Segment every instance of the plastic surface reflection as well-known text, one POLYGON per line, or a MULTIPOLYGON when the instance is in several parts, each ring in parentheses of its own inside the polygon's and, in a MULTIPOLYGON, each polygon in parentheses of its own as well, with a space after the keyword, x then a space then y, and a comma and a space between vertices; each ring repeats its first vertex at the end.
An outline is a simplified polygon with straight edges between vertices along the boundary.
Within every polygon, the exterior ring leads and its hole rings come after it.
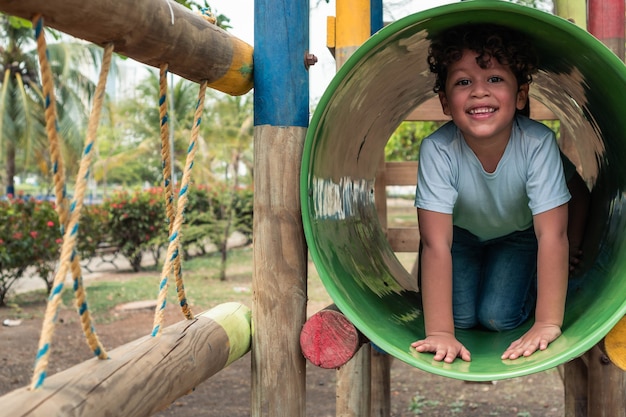
POLYGON ((558 17, 510 3, 469 1, 436 8, 410 16, 386 27, 365 43, 339 71, 321 100, 311 122, 304 151, 301 190, 305 231, 311 254, 326 288, 338 307, 378 347, 409 364, 437 374, 467 380, 492 380, 519 376, 551 368, 582 354, 599 341, 625 313, 626 297, 626 221, 623 190, 626 177, 626 117, 626 70, 623 63, 591 35, 558 17), (417 354, 409 348, 410 343, 424 335, 423 319, 416 292, 417 285, 395 257, 379 224, 374 204, 374 178, 388 138, 412 109, 432 96, 433 81, 426 64, 429 35, 450 26, 467 22, 492 22, 506 25, 527 33, 536 43, 542 68, 531 86, 531 95, 549 107, 573 131, 573 142, 568 151, 592 191, 592 209, 589 235, 585 244, 586 272, 571 284, 562 336, 545 351, 513 362, 498 359, 509 343, 525 331, 527 326, 502 334, 474 331, 460 332, 459 339, 472 351, 472 363, 455 362, 451 365, 434 362, 431 354, 417 354))

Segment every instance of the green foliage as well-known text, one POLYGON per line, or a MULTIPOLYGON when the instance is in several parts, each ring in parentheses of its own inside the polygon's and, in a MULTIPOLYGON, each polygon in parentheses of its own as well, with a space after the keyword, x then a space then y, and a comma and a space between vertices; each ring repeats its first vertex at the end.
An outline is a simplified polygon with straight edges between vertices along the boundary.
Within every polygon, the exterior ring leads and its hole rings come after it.
POLYGON ((253 221, 253 189, 249 187, 238 189, 234 196, 233 206, 234 214, 234 229, 247 236, 250 242, 252 241, 253 221))
POLYGON ((190 9, 195 10, 199 10, 201 11, 206 10, 216 18, 216 24, 223 29, 227 30, 231 28, 230 24, 229 26, 230 19, 224 15, 220 14, 214 14, 207 0, 203 0, 202 2, 198 2, 194 0, 176 0, 176 2, 190 9))
POLYGON ((140 271, 143 250, 154 250, 153 244, 160 245, 163 241, 163 234, 167 234, 165 207, 162 189, 158 188, 152 188, 145 191, 136 191, 132 193, 124 191, 118 192, 103 202, 103 209, 109 213, 108 227, 110 235, 110 243, 119 248, 121 254, 128 259, 134 271, 140 271))
POLYGON ((4 298, 11 287, 25 272, 27 267, 33 266, 36 272, 46 283, 48 290, 51 287, 55 263, 58 257, 61 240, 61 235, 58 223, 58 219, 52 203, 12 197, 6 200, 0 201, 0 218, 7 219, 0 224, 0 306, 4 304, 4 298))
MULTIPOLYGON (((168 244, 168 224, 166 217, 164 196, 161 187, 141 191, 116 193, 101 205, 87 205, 82 208, 76 250, 81 259, 88 259, 97 256, 97 249, 105 244, 119 249, 120 253, 128 259, 134 271, 140 271, 143 252, 150 251, 157 260, 160 250, 168 244)), ((3 305, 5 296, 14 283, 26 273, 27 268, 45 281, 49 293, 54 279, 53 273, 58 262, 60 246, 62 239, 57 215, 53 203, 31 199, 12 198, 0 201, 0 218, 7 219, 0 224, 0 305, 3 305)), ((220 276, 225 278, 227 239, 233 230, 237 230, 251 238, 253 193, 250 188, 228 189, 224 184, 210 187, 204 186, 190 188, 181 237, 182 249, 195 248, 202 254, 206 245, 209 241, 215 244, 222 255, 220 276)))
POLYGON ((441 124, 436 122, 403 122, 396 130, 389 140, 385 149, 385 157, 387 161, 414 161, 418 160, 419 152, 419 148, 422 140, 427 136, 435 131, 441 124))
POLYGON ((236 230, 249 237, 252 233, 253 197, 252 190, 248 188, 240 188, 236 190, 228 189, 222 182, 212 186, 201 186, 195 187, 189 193, 189 199, 185 214, 185 227, 181 240, 184 248, 194 247, 202 252, 207 237, 222 252, 226 250, 227 240, 232 231, 236 230))
POLYGON ((108 223, 109 217, 109 213, 100 205, 87 205, 82 208, 79 224, 79 236, 76 245, 76 249, 81 259, 88 259, 95 256, 97 248, 103 244, 111 244, 111 235, 108 223))

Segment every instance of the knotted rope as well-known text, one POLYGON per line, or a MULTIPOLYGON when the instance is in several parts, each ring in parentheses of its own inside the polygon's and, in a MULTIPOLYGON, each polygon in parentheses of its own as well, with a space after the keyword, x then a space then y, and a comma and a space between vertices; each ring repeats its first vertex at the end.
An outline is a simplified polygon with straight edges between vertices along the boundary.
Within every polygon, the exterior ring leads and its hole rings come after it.
MULTIPOLYGON (((168 231, 170 236, 172 235, 176 216, 176 208, 174 204, 173 187, 172 180, 171 151, 167 93, 168 88, 167 85, 168 64, 163 64, 160 68, 160 94, 159 101, 160 123, 160 131, 162 147, 161 149, 164 184, 164 194, 166 205, 166 214, 169 227, 168 231)), ((175 257, 173 263, 173 267, 179 303, 184 316, 188 319, 192 319, 193 315, 187 302, 182 275, 182 267, 181 256, 178 256, 180 249, 180 243, 178 243, 175 252, 175 257)))
MULTIPOLYGON (((168 285, 168 275, 172 269, 172 265, 179 256, 179 246, 180 234, 184 218, 184 211, 188 198, 188 189, 190 184, 191 174, 194 159, 197 149, 197 141, 206 92, 207 85, 207 81, 203 81, 200 85, 200 89, 191 134, 190 143, 188 147, 186 161, 177 202, 176 214, 170 229, 169 244, 162 271, 157 305, 155 312, 152 334, 152 336, 159 336, 161 331, 166 303, 166 297, 168 285)), ((182 282, 177 289, 179 297, 180 304, 184 312, 187 304, 186 298, 180 299, 183 288, 182 282)), ((190 311, 185 315, 190 319, 194 318, 190 311)))
POLYGON ((49 140, 52 159, 57 203, 56 207, 63 236, 59 267, 54 279, 45 314, 30 389, 36 389, 42 386, 46 376, 52 338, 65 278, 69 268, 72 272, 76 304, 80 317, 82 328, 90 348, 97 357, 104 359, 108 357, 95 332, 84 289, 79 257, 75 250, 79 219, 87 186, 88 173, 92 158, 98 124, 105 95, 106 82, 112 59, 113 47, 110 43, 105 47, 102 66, 95 95, 94 103, 90 116, 84 150, 77 179, 75 196, 68 210, 66 201, 64 176, 58 134, 58 128, 52 74, 47 56, 47 50, 43 28, 43 18, 38 15, 33 19, 41 68, 45 105, 46 128, 49 140))

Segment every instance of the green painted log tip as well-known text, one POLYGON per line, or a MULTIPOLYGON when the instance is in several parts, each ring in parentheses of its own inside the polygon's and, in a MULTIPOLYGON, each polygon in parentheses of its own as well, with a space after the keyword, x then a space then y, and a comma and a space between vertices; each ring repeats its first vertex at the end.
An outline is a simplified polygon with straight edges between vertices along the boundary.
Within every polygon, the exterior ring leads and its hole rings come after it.
POLYGON ((222 327, 228 336, 230 347, 229 357, 224 367, 245 355, 251 348, 251 309, 241 303, 233 302, 228 302, 219 305, 205 312, 201 313, 201 316, 212 319, 222 327))

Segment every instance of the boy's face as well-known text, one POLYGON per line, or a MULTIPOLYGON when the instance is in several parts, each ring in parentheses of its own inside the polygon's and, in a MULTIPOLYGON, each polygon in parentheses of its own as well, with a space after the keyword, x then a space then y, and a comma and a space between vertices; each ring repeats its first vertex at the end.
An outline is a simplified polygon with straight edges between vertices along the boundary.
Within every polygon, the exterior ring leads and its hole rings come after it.
POLYGON ((517 109, 523 109, 528 98, 528 84, 518 85, 515 75, 508 66, 501 65, 495 58, 491 59, 486 68, 481 68, 476 61, 477 53, 470 50, 465 50, 461 59, 450 65, 445 85, 445 92, 440 92, 439 96, 444 114, 451 116, 453 120, 464 136, 467 141, 486 139, 495 140, 508 140, 511 130, 514 117, 517 109))

